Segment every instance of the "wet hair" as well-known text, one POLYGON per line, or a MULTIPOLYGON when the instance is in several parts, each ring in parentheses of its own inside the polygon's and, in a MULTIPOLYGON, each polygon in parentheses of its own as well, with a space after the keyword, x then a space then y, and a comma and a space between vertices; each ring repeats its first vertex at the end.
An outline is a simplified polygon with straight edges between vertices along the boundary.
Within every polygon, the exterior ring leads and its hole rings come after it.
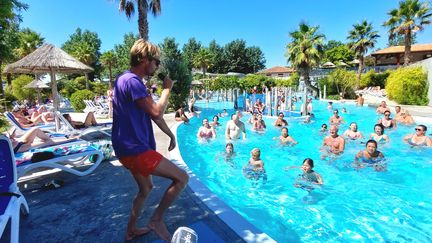
POLYGON ((359 96, 362 97, 363 96, 360 92, 359 96))
POLYGON ((417 125, 418 127, 422 127, 423 131, 427 131, 427 127, 426 126, 421 124, 422 125, 417 125))
POLYGON ((214 118, 217 118, 217 121, 219 121, 219 118, 216 114, 213 118, 214 121, 214 118))
POLYGON ((234 147, 233 143, 229 142, 228 142, 225 147, 226 149, 229 145, 230 146, 233 148, 234 151, 234 147))
POLYGON ((353 124, 357 125, 357 123, 356 122, 352 122, 351 121, 350 126, 353 124))
POLYGON ((283 112, 279 112, 278 116, 279 115, 284 115, 284 113, 283 112))
POLYGON ((368 144, 371 143, 375 144, 375 147, 378 148, 378 145, 376 141, 372 139, 368 140, 366 143, 366 148, 368 144))
POLYGON ((289 133, 288 132, 288 128, 287 127, 283 127, 281 130, 281 131, 285 129, 286 129, 288 135, 289 133))
POLYGON ((402 107, 398 105, 396 106, 394 107, 396 108, 400 108, 402 107))
POLYGON ((325 126, 327 128, 328 127, 327 124, 326 125, 325 123, 321 125, 321 127, 325 126))
POLYGON ((233 120, 233 118, 236 114, 237 113, 233 113, 231 116, 231 120, 233 120))
POLYGON ((157 57, 160 57, 160 49, 155 45, 143 39, 138 39, 134 44, 130 51, 130 65, 133 67, 138 66, 144 59, 145 58, 149 59, 157 57))
POLYGON ((387 110, 382 114, 386 115, 384 114, 389 113, 390 116, 391 112, 388 110, 387 110))
POLYGON ((339 113, 338 109, 334 109, 333 112, 334 113, 339 113))
POLYGON ((382 134, 384 134, 384 126, 381 124, 375 124, 374 127, 374 131, 377 126, 381 128, 382 130, 382 134))
POLYGON ((303 162, 302 164, 307 163, 311 168, 311 170, 314 166, 314 161, 310 158, 306 158, 303 162))

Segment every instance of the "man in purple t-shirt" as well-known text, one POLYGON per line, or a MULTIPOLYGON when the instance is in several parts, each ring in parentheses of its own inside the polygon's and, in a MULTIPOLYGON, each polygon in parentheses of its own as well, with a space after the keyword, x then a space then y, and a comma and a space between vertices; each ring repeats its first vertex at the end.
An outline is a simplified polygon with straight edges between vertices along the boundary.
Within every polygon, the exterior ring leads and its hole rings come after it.
POLYGON ((168 104, 168 98, 174 81, 167 77, 163 77, 163 90, 159 102, 155 102, 142 81, 143 79, 153 75, 160 65, 160 51, 158 47, 140 38, 135 43, 130 52, 130 62, 131 68, 118 77, 114 84, 113 108, 112 144, 119 161, 130 171, 139 187, 139 191, 133 201, 131 213, 129 218, 125 240, 130 240, 136 237, 146 234, 152 230, 164 240, 170 242, 172 237, 163 221, 164 212, 181 192, 187 184, 189 177, 186 173, 156 151, 156 145, 151 121, 153 120, 160 129, 171 138, 168 150, 172 150, 176 145, 174 136, 163 119, 163 115, 168 104), (172 180, 171 184, 165 193, 146 227, 138 228, 136 224, 144 201, 153 187, 151 175, 161 176, 172 180))

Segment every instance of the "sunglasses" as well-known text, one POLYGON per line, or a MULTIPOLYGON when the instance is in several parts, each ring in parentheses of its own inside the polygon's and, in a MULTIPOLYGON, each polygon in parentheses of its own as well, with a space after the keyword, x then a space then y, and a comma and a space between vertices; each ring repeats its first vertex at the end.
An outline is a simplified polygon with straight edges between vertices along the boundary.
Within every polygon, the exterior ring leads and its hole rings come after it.
POLYGON ((419 128, 415 128, 415 131, 423 131, 423 130, 419 128))

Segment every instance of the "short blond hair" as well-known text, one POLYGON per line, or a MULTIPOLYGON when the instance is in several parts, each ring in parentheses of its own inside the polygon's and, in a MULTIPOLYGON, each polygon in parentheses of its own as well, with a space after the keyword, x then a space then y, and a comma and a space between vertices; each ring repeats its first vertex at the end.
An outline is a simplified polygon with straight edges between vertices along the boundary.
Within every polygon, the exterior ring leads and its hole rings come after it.
POLYGON ((132 67, 137 66, 145 59, 143 58, 159 58, 160 56, 160 51, 159 47, 143 39, 138 39, 134 44, 130 51, 130 64, 132 67))

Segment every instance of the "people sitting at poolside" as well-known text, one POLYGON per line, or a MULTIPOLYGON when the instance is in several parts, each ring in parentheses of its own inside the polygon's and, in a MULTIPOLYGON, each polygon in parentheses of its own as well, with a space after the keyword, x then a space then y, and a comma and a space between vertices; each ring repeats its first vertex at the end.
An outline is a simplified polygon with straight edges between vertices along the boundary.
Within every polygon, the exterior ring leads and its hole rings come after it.
POLYGON ((352 122, 349 127, 349 129, 344 132, 344 137, 349 138, 347 139, 355 140, 363 138, 362 132, 358 131, 358 126, 356 122, 352 122))
POLYGON ((19 106, 15 106, 13 110, 12 109, 12 113, 15 118, 22 127, 32 127, 38 124, 38 123, 42 123, 46 124, 49 123, 49 122, 44 114, 33 113, 31 116, 26 116, 23 112, 23 111, 19 106))
POLYGON ((319 174, 313 170, 314 166, 314 163, 312 159, 308 158, 306 158, 303 162, 301 168, 302 172, 304 173, 300 176, 299 180, 296 181, 294 185, 296 187, 304 187, 303 182, 311 183, 317 185, 323 185, 323 180, 320 174, 319 174))
POLYGON ((356 100, 356 105, 359 106, 363 106, 364 104, 364 99, 362 94, 359 94, 357 99, 356 100))
POLYGON ((71 116, 68 114, 63 114, 63 117, 74 127, 72 128, 78 129, 87 128, 91 126, 97 126, 98 124, 95 117, 93 112, 88 112, 84 121, 84 122, 72 120, 71 116))
POLYGON ((370 134, 370 138, 378 143, 387 142, 391 141, 390 140, 388 136, 384 134, 384 126, 381 124, 376 124, 374 127, 374 133, 372 133, 370 134))
POLYGON ((180 122, 183 121, 185 123, 189 123, 189 119, 186 115, 184 111, 184 107, 183 105, 179 107, 179 108, 175 113, 175 120, 180 122))
POLYGON ((278 116, 274 124, 274 126, 279 127, 288 126, 288 122, 284 119, 284 113, 282 112, 281 111, 278 115, 278 116))
POLYGON ((325 124, 322 124, 320 129, 319 132, 322 133, 327 133, 328 129, 327 131, 327 124, 323 123, 325 124))
POLYGON ((254 105, 254 109, 257 113, 258 111, 258 114, 263 114, 265 107, 265 106, 261 101, 260 99, 257 99, 256 103, 254 105))
POLYGON ((210 125, 215 128, 221 125, 219 122, 219 118, 216 114, 213 118, 213 119, 210 125))
POLYGON ((415 122, 412 116, 405 110, 401 110, 400 113, 399 117, 395 117, 395 119, 396 121, 401 123, 405 125, 411 125, 415 124, 415 122))
POLYGON ((427 129, 428 128, 424 125, 417 125, 415 128, 415 133, 406 135, 403 139, 406 142, 410 145, 413 146, 419 146, 432 147, 432 139, 430 138, 426 135, 427 129))
POLYGON ((379 107, 377 107, 376 112, 376 113, 380 114, 384 114, 385 111, 390 111, 389 107, 387 107, 387 105, 385 101, 382 101, 379 107))
POLYGON ((386 169, 386 165, 382 163, 384 160, 384 154, 377 150, 378 149, 378 145, 376 141, 374 140, 368 140, 366 143, 366 149, 363 151, 359 151, 357 155, 355 157, 354 166, 357 168, 363 168, 367 166, 371 166, 377 171, 382 171, 386 169))
POLYGON ((329 131, 329 135, 324 138, 323 145, 322 145, 325 150, 326 151, 330 154, 339 155, 339 154, 343 153, 345 146, 345 141, 342 137, 338 135, 338 127, 335 125, 331 125, 329 131))
POLYGON ((254 148, 251 152, 251 157, 248 162, 243 168, 243 173, 245 177, 249 179, 253 179, 257 180, 261 178, 266 179, 266 175, 264 167, 264 162, 261 160, 260 155, 260 149, 258 148, 254 148))
POLYGON ((334 125, 338 126, 342 123, 345 123, 344 119, 340 116, 339 117, 339 113, 337 109, 336 108, 333 112, 334 115, 330 117, 330 125, 334 125))
POLYGON ((198 129, 197 136, 198 138, 203 139, 209 139, 216 138, 216 133, 213 127, 212 126, 211 127, 207 118, 204 118, 202 122, 202 126, 198 129))
POLYGON ((281 130, 281 135, 278 137, 273 138, 275 139, 279 139, 280 143, 283 144, 292 144, 294 145, 299 143, 293 138, 289 135, 288 129, 287 127, 283 127, 281 130))
POLYGON ((384 113, 384 117, 379 119, 377 123, 378 124, 382 124, 385 129, 397 128, 397 124, 395 119, 393 119, 390 117, 391 113, 389 110, 386 110, 384 113))
POLYGON ((9 137, 13 148, 14 153, 22 153, 30 150, 59 144, 70 141, 75 140, 75 138, 67 139, 65 138, 54 141, 45 133, 39 128, 32 128, 24 133, 21 137, 16 137, 16 129, 12 127, 12 130, 4 134, 9 137))
POLYGON ((256 119, 253 124, 253 128, 251 128, 255 131, 264 131, 264 130, 266 127, 266 125, 263 119, 262 120, 262 116, 260 113, 257 117, 257 121, 256 119))
POLYGON ((234 114, 231 116, 231 120, 227 122, 225 134, 225 137, 228 139, 240 139, 240 135, 242 132, 243 136, 243 139, 246 139, 246 135, 245 126, 243 122, 241 122, 236 114, 234 114))

